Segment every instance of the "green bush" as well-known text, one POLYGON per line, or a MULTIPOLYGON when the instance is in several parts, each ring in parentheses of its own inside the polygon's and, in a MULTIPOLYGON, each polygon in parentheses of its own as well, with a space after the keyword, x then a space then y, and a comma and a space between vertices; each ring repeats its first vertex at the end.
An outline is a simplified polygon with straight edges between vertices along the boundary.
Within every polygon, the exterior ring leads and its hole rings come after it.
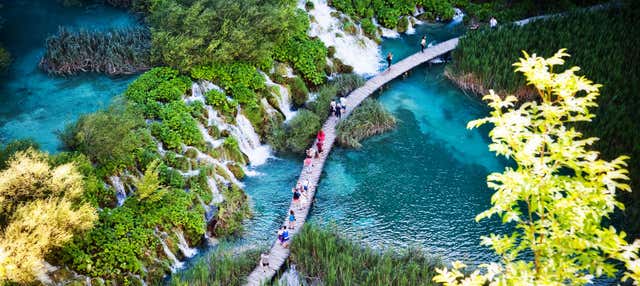
POLYGON ((321 122, 325 122, 329 115, 329 108, 331 100, 336 97, 338 88, 332 84, 326 84, 321 86, 318 91, 318 95, 315 101, 309 103, 309 107, 311 111, 312 111, 319 117, 321 122))
POLYGON ((244 219, 251 216, 251 212, 246 194, 235 185, 233 184, 221 190, 225 200, 218 206, 218 210, 216 216, 212 222, 214 234, 219 237, 234 235, 238 235, 242 232, 244 228, 242 223, 244 219))
POLYGON ((365 81, 363 77, 359 75, 355 74, 351 74, 342 74, 334 78, 331 82, 337 89, 337 94, 340 96, 346 96, 354 90, 364 85, 365 81))
POLYGON ((292 99, 295 106, 303 106, 308 99, 308 94, 309 92, 303 80, 298 77, 294 77, 289 79, 288 81, 292 99))
POLYGON ((222 115, 227 116, 233 118, 237 112, 238 103, 234 100, 229 100, 223 92, 213 89, 208 91, 205 95, 206 104, 211 106, 217 111, 222 113, 222 115))
POLYGON ((34 140, 30 138, 24 139, 13 140, 8 143, 0 149, 0 170, 6 169, 8 160, 12 158, 15 153, 26 150, 30 148, 37 150, 39 150, 39 144, 34 140))
POLYGON ((321 122, 319 117, 312 112, 302 108, 298 113, 289 123, 287 127, 287 147, 292 151, 298 153, 304 152, 309 145, 319 129, 321 128, 321 122))
POLYGON ((305 3, 305 7, 306 11, 309 11, 314 9, 314 3, 311 1, 306 1, 305 3))
POLYGON ((204 146, 204 140, 197 126, 197 122, 191 115, 191 108, 182 101, 174 101, 165 105, 160 112, 160 117, 161 121, 159 129, 160 132, 155 134, 159 139, 165 143, 167 148, 178 150, 181 148, 182 143, 191 146, 196 146, 200 147, 204 146))
POLYGON ((396 124, 396 118, 389 112, 376 100, 368 98, 363 101, 352 113, 348 118, 340 122, 336 127, 337 131, 336 139, 339 144, 353 148, 361 148, 360 141, 371 136, 382 133, 394 128, 396 124))
POLYGON ((376 38, 377 32, 377 28, 369 18, 366 18, 361 21, 361 26, 364 33, 367 37, 372 38, 376 38))
POLYGON ((319 39, 310 39, 307 37, 292 37, 278 46, 274 52, 274 58, 279 61, 287 62, 293 65, 293 68, 301 74, 307 82, 317 85, 323 83, 325 80, 324 68, 326 64, 327 49, 319 39))
MULTIPOLYGON (((421 250, 411 249, 399 252, 391 250, 381 253, 368 247, 364 247, 356 243, 341 237, 336 229, 323 228, 310 224, 306 224, 292 242, 290 247, 291 251, 290 262, 295 264, 302 277, 314 277, 326 285, 439 285, 431 280, 437 274, 434 268, 442 266, 440 260, 425 255, 421 250)), ((311 285, 315 281, 307 281, 311 285)))
POLYGON ((408 18, 406 17, 401 17, 397 24, 397 31, 400 33, 404 33, 407 31, 410 24, 408 18))
POLYGON ((170 102, 171 101, 180 99, 191 86, 191 80, 187 77, 181 76, 177 70, 165 67, 157 67, 159 68, 154 68, 138 77, 135 81, 130 84, 125 93, 125 97, 130 100, 137 103, 144 104, 150 101, 170 102))

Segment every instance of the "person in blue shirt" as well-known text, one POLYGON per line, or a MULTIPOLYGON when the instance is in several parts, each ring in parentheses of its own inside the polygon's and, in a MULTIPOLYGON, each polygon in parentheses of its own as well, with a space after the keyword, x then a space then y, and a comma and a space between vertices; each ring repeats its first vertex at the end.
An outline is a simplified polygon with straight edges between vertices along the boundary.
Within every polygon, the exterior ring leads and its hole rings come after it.
POLYGON ((293 210, 290 210, 289 219, 288 218, 289 225, 289 229, 295 229, 295 222, 296 220, 295 215, 293 210))

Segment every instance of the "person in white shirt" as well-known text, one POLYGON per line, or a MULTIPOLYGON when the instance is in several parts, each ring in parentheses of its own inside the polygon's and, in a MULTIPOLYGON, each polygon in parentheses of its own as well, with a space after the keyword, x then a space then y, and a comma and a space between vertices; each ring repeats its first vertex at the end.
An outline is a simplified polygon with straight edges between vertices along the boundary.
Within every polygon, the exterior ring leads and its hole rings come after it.
POLYGON ((491 17, 490 21, 489 22, 491 28, 493 28, 497 27, 498 22, 497 21, 495 17, 491 17))

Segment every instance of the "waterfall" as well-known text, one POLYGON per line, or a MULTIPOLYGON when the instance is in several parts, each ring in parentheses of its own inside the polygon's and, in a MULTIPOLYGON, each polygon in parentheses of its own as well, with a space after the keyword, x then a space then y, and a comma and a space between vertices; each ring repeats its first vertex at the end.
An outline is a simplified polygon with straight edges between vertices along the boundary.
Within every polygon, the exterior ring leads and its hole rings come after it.
MULTIPOLYGON (((217 148, 223 144, 224 143, 224 139, 219 139, 217 140, 212 137, 211 136, 208 131, 202 124, 198 123, 198 125, 197 126, 200 132, 203 137, 203 140, 213 148, 217 148)), ((206 106, 209 107, 211 106, 206 106)))
POLYGON ((218 187, 216 182, 212 177, 208 177, 207 180, 207 184, 211 191, 212 195, 212 196, 211 204, 218 204, 224 201, 224 197, 221 193, 218 187))
POLYGON ((185 151, 189 149, 194 150, 197 154, 196 159, 200 161, 203 161, 210 164, 214 165, 218 167, 229 177, 231 181, 228 183, 233 183, 239 187, 243 187, 244 185, 239 181, 235 177, 225 164, 207 154, 203 153, 198 149, 190 146, 183 146, 183 151, 185 151))
POLYGON ((205 101, 206 103, 204 94, 205 94, 209 91, 214 89, 222 92, 223 90, 219 87, 208 81, 203 81, 199 82, 193 82, 191 89, 191 95, 184 98, 185 103, 189 103, 197 101, 201 101, 204 105, 205 101))
POLYGON ((260 139, 250 122, 239 110, 236 119, 237 127, 230 125, 229 131, 238 141, 240 149, 249 159, 252 166, 256 166, 264 164, 271 155, 270 146, 261 144, 260 139))
POLYGON ((186 240, 182 231, 180 230, 174 230, 174 234, 178 237, 179 244, 178 242, 178 247, 185 257, 190 258, 194 256, 198 252, 197 249, 189 247, 189 246, 186 240))
MULTIPOLYGON (((308 0, 314 3, 314 8, 307 13, 316 21, 310 23, 309 35, 313 37, 317 37, 327 46, 334 46, 336 49, 335 57, 339 59, 345 64, 353 66, 355 73, 369 75, 376 74, 383 61, 376 42, 366 37, 359 31, 353 36, 342 31, 342 24, 340 20, 333 17, 331 13, 337 11, 328 6, 325 0, 308 0), (335 35, 340 33, 340 37, 335 35)), ((307 1, 301 0, 298 6, 304 9, 304 6, 307 1)))
POLYGON ((276 97, 278 103, 278 107, 284 116, 285 118, 285 122, 289 120, 295 116, 297 112, 291 110, 291 100, 289 90, 285 87, 279 84, 275 83, 265 74, 263 74, 266 79, 266 86, 274 86, 279 89, 279 93, 276 97))
POLYGON ((118 207, 123 205, 124 202, 127 196, 124 185, 123 184, 119 176, 110 176, 109 179, 112 185, 116 192, 117 204, 118 207))
POLYGON ((400 36, 400 35, 396 30, 392 30, 384 27, 378 24, 377 20, 374 17, 373 21, 374 25, 375 25, 380 29, 382 37, 389 38, 399 38, 400 36))
POLYGON ((159 239, 162 246, 164 252, 167 257, 171 262, 171 266, 170 268, 172 273, 181 268, 184 266, 184 263, 178 260, 174 254, 171 251, 164 240, 159 235, 155 234, 158 239, 159 239))

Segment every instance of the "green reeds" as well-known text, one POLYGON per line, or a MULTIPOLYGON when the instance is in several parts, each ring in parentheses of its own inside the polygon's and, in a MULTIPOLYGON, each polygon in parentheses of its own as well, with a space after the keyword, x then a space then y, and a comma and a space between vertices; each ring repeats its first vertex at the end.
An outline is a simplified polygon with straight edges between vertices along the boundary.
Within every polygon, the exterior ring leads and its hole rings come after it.
POLYGON ((360 140, 393 129, 396 125, 396 118, 388 111, 376 100, 368 98, 363 101, 353 112, 349 117, 337 125, 337 140, 339 144, 354 148, 361 148, 360 140))
POLYGON ((213 285, 222 285, 226 286, 243 285, 248 275, 258 263, 261 251, 258 249, 245 250, 241 252, 237 252, 232 247, 222 243, 214 250, 202 257, 186 270, 173 274, 170 280, 166 284, 173 286, 192 285, 198 286, 213 285))
POLYGON ((363 247, 356 243, 341 237, 335 229, 323 228, 308 223, 292 241, 290 261, 296 265, 300 274, 308 280, 321 280, 323 285, 438 285, 431 280, 435 273, 435 268, 441 265, 440 260, 427 256, 421 250, 411 249, 401 252, 395 252, 391 250, 382 253, 370 248, 363 247))
POLYGON ((151 34, 147 28, 128 28, 105 31, 90 31, 84 30, 74 31, 61 27, 56 35, 53 35, 46 39, 45 46, 45 53, 39 64, 40 69, 50 74, 61 75, 71 75, 83 72, 91 72, 104 73, 110 75, 116 75, 133 74, 150 69, 151 65, 150 60, 151 34))

